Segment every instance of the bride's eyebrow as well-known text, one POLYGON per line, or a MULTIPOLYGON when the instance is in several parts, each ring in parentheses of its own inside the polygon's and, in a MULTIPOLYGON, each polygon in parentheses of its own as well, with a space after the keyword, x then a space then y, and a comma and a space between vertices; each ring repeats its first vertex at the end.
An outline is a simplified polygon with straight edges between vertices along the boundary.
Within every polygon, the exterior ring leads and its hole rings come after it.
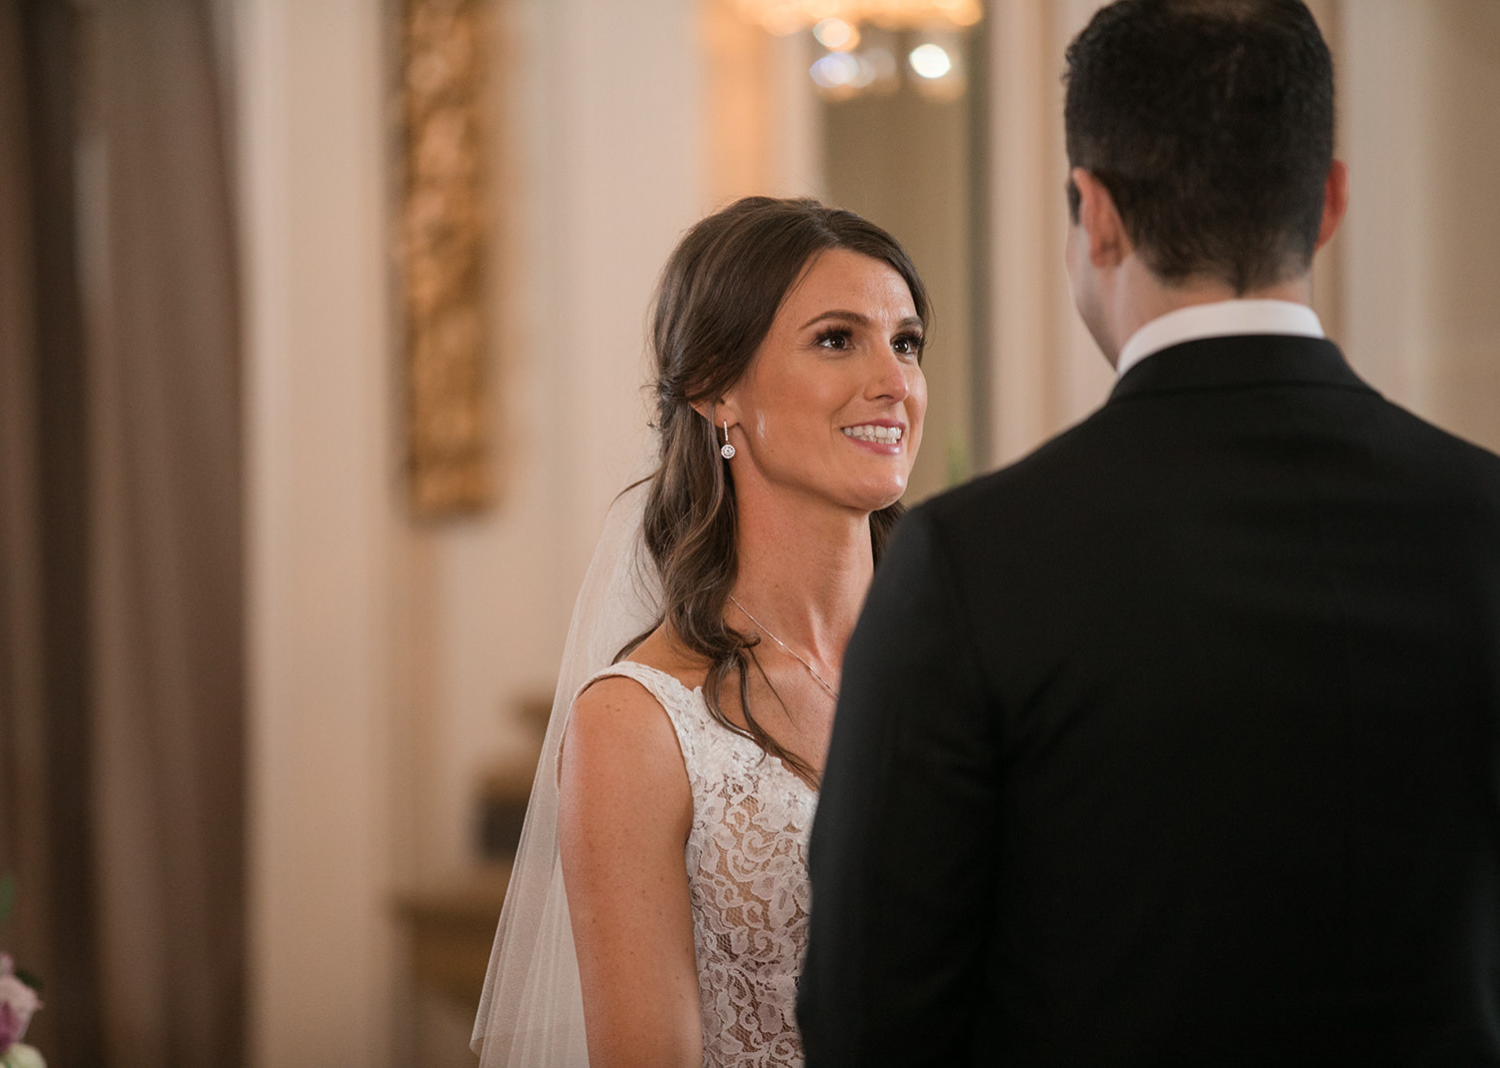
MULTIPOLYGON (((804 323, 799 329, 805 329, 825 320, 849 323, 860 326, 869 326, 873 323, 869 317, 857 312, 844 310, 830 310, 821 313, 804 323)), ((908 329, 923 326, 920 318, 916 316, 908 316, 900 321, 897 325, 897 329, 908 329)))
POLYGON ((855 325, 868 326, 871 320, 866 316, 857 312, 841 310, 829 310, 815 316, 802 325, 801 329, 805 329, 825 320, 849 322, 855 325))

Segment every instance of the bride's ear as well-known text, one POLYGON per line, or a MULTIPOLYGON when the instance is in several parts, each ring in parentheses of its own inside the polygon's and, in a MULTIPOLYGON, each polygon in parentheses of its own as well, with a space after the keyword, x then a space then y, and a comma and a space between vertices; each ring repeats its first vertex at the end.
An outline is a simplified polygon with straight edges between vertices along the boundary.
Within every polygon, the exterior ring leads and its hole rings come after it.
POLYGON ((722 396, 713 401, 706 399, 692 402, 692 408, 716 427, 727 421, 732 425, 739 422, 739 417, 732 400, 722 396))

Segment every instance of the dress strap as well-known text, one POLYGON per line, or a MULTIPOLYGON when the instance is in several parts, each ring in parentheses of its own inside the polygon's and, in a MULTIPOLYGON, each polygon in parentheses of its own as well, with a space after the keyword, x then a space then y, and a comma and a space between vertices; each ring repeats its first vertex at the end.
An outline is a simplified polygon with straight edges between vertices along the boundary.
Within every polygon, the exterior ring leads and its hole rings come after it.
POLYGON ((672 725, 690 773, 694 767, 694 757, 698 748, 698 738, 704 726, 704 716, 700 709, 702 702, 700 691, 688 688, 673 675, 638 662, 625 660, 605 667, 589 678, 579 689, 579 694, 601 679, 612 677, 630 678, 648 691, 665 710, 672 725))

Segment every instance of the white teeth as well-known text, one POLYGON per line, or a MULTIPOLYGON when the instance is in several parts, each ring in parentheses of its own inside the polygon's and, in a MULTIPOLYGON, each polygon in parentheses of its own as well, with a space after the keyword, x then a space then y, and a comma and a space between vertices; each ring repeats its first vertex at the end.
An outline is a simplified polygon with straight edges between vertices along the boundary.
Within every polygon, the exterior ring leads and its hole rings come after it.
POLYGON ((902 434, 902 428, 882 426, 869 424, 841 428, 845 435, 858 440, 884 444, 894 444, 900 441, 902 434))

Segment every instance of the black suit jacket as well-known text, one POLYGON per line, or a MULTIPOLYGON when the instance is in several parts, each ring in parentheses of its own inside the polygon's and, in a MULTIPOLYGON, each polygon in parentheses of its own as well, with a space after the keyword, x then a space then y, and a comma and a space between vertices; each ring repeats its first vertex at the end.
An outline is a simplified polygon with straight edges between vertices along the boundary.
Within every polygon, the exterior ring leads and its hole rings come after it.
POLYGON ((878 573, 846 657, 843 690, 811 845, 812 921, 798 1010, 810 1065, 1500 1065, 1500 458, 1439 431, 1379 397, 1325 340, 1264 336, 1195 341, 1160 352, 1127 373, 1101 411, 1016 465, 931 501, 904 520, 878 573))

